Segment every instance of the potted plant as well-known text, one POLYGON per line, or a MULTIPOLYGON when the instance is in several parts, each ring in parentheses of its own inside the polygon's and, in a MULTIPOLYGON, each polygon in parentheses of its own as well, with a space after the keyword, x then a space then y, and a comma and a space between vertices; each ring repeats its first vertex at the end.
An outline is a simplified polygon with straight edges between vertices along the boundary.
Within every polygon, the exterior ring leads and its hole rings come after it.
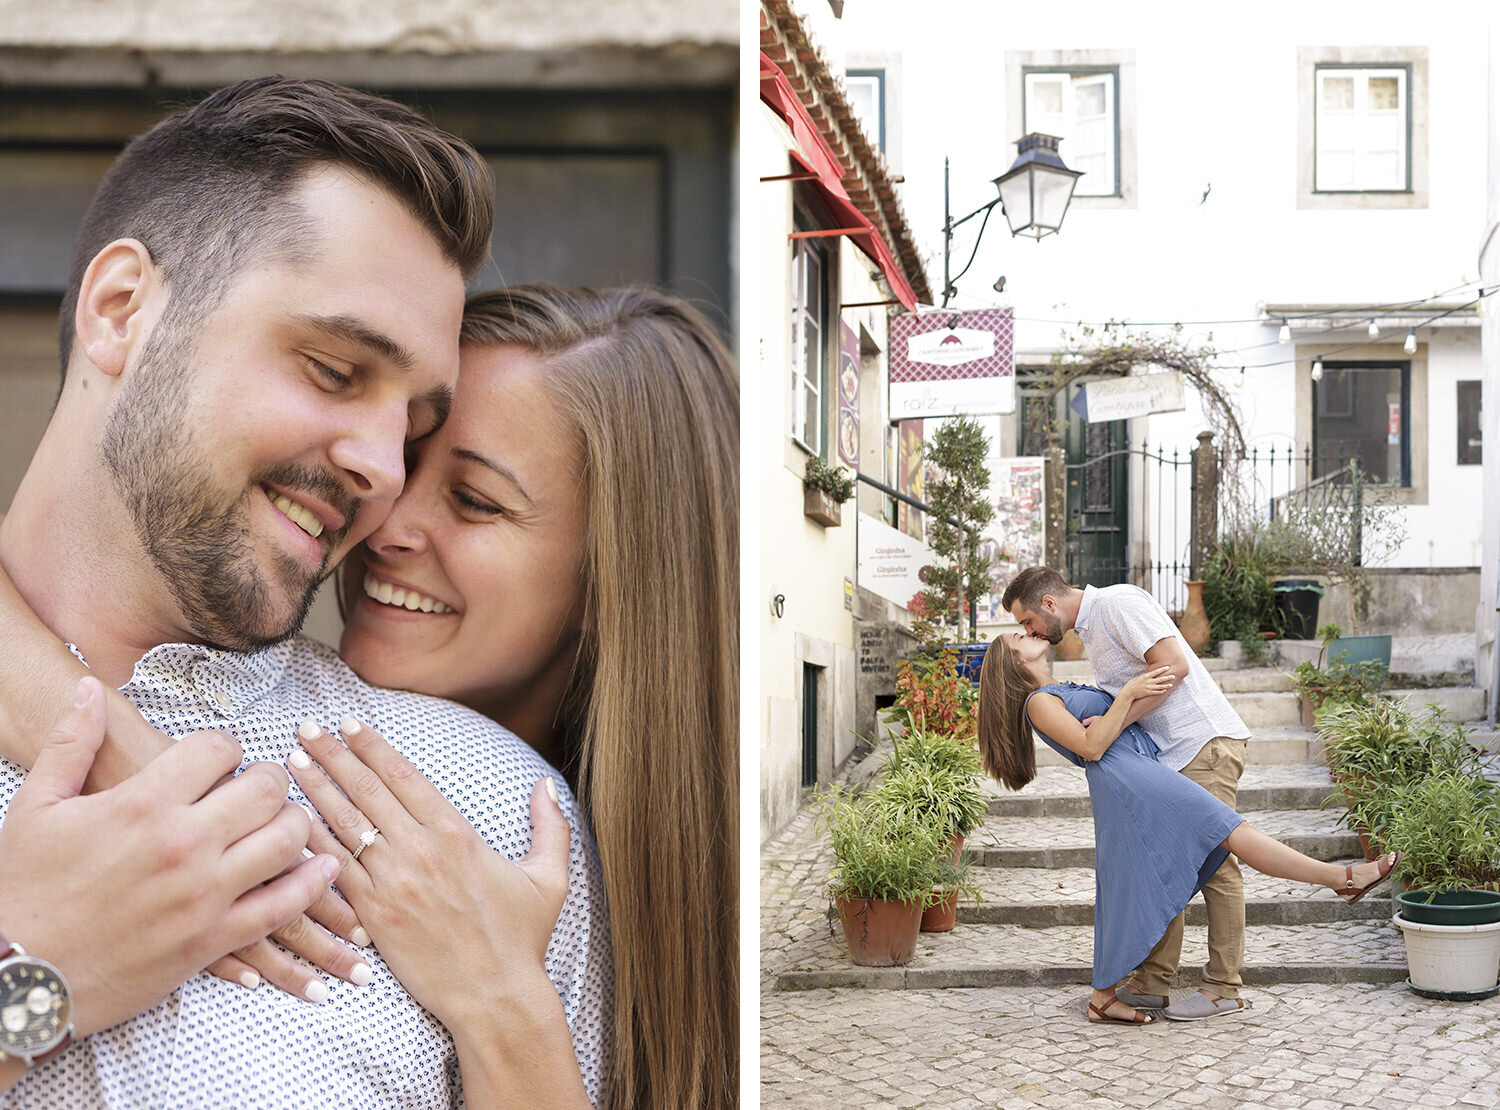
POLYGON ((1317 661, 1303 661, 1291 673, 1290 678, 1301 699, 1302 721, 1306 728, 1317 728, 1324 708, 1335 705, 1363 703, 1383 686, 1388 676, 1387 666, 1378 660, 1364 660, 1350 664, 1345 654, 1330 655, 1331 646, 1337 644, 1343 632, 1338 625, 1329 623, 1318 629, 1318 637, 1322 642, 1317 661), (1328 667, 1322 666, 1326 654, 1330 656, 1328 667))
POLYGON ((855 486, 855 478, 841 467, 832 466, 815 454, 807 459, 804 476, 804 511, 806 516, 826 527, 835 527, 841 524, 841 505, 853 497, 855 486))
POLYGON ((874 794, 895 810, 934 823, 952 845, 954 860, 959 858, 965 837, 981 824, 988 811, 988 800, 981 787, 982 771, 978 754, 974 744, 947 733, 927 730, 911 730, 895 742, 893 753, 883 768, 874 794))
POLYGON ((914 956, 922 911, 941 897, 936 889, 949 872, 945 865, 951 858, 947 840, 936 824, 909 811, 898 811, 872 794, 859 794, 843 786, 820 793, 817 804, 832 841, 835 863, 827 888, 840 920, 853 962, 863 966, 890 966, 904 964, 914 956))
POLYGON ((1257 528, 1247 527, 1221 537, 1217 548, 1207 561, 1203 571, 1202 597, 1213 643, 1239 642, 1245 662, 1253 664, 1263 661, 1267 650, 1262 630, 1280 631, 1280 616, 1275 607, 1270 575, 1272 567, 1257 528))
POLYGON ((1399 909, 1394 918, 1405 939, 1412 989, 1424 995, 1452 999, 1474 999, 1495 995, 1500 977, 1500 805, 1494 785, 1478 775, 1458 768, 1445 768, 1395 789, 1389 828, 1389 844, 1403 852, 1398 871, 1405 889, 1396 895, 1399 909))
POLYGON ((943 862, 941 878, 932 891, 936 900, 922 912, 920 932, 950 932, 955 926, 959 901, 966 893, 979 900, 977 889, 970 882, 971 858, 958 855, 943 862))
POLYGON ((946 648, 933 655, 924 654, 897 663, 896 699, 884 713, 887 722, 905 732, 919 731, 951 735, 973 745, 976 735, 977 686, 960 674, 958 654, 951 648, 946 648))

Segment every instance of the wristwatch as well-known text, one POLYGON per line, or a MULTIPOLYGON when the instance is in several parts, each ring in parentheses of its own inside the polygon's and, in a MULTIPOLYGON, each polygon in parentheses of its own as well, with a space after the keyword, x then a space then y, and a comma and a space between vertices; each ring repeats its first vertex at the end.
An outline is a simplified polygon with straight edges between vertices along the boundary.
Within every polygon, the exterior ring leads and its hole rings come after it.
POLYGON ((64 1052, 72 1042, 72 1001, 68 983, 58 968, 47 961, 26 954, 22 948, 0 936, 0 1058, 23 1059, 28 1068, 47 1061, 64 1052))

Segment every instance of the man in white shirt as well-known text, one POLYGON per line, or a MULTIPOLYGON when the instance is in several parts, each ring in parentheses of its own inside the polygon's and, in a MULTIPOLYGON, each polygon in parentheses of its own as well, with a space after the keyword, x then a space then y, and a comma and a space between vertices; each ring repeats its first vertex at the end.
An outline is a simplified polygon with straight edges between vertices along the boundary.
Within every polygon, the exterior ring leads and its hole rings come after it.
MULTIPOLYGON (((1135 701, 1128 719, 1145 727, 1158 745, 1160 763, 1192 779, 1233 809, 1250 733, 1160 604, 1148 593, 1132 585, 1074 588, 1056 570, 1033 566, 1016 575, 1002 596, 1002 603, 1030 635, 1058 643, 1067 629, 1075 629, 1085 645, 1100 688, 1116 695, 1126 682, 1147 669, 1170 666, 1175 683, 1169 693, 1135 701)), ((1185 915, 1179 913, 1143 964, 1117 991, 1124 1002, 1136 1008, 1164 1008, 1165 1017, 1176 1020, 1194 1020, 1240 1010, 1245 926, 1243 880, 1232 854, 1202 889, 1208 916, 1209 957, 1198 992, 1171 1001, 1169 991, 1180 961, 1185 915)))
MULTIPOLYGON (((234 735, 249 758, 283 762, 304 719, 329 727, 346 715, 370 724, 413 761, 499 852, 518 860, 530 846, 529 796, 541 776, 559 777, 526 743, 487 719, 449 702, 365 686, 327 647, 295 636, 318 584, 387 514, 404 481, 404 449, 443 422, 457 373, 464 281, 488 256, 493 206, 490 174, 475 150, 399 104, 322 82, 262 78, 223 89, 132 141, 110 170, 83 221, 62 313, 63 386, 54 414, 0 530, 0 563, 40 619, 169 736, 215 727, 234 735)), ((459 1105, 454 1042, 370 950, 367 983, 312 981, 306 1000, 197 975, 141 1016, 88 1038, 28 1074, 0 1104, 74 1107, 386 1107, 459 1105)), ((590 1099, 599 1099, 611 1019, 609 946, 597 856, 568 790, 559 784, 559 806, 572 824, 568 893, 546 956, 590 1099)), ((0 760, 0 807, 23 781, 19 767, 0 760)))

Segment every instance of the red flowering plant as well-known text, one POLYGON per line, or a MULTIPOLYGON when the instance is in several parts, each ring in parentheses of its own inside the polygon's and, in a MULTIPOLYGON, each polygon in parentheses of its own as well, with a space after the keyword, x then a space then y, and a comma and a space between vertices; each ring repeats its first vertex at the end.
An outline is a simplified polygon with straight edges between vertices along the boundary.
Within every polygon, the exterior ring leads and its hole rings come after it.
POLYGON ((897 697, 886 714, 887 720, 907 733, 915 731, 949 734, 969 743, 975 742, 976 729, 977 687, 959 673, 957 653, 946 648, 933 656, 923 656, 899 662, 897 672, 897 697))

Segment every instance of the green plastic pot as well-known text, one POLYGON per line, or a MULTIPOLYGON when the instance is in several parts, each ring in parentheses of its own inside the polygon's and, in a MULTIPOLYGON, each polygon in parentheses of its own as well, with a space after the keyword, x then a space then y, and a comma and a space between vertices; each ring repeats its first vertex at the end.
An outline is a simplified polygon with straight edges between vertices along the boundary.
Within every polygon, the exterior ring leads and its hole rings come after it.
POLYGON ((1424 924, 1447 925, 1472 925, 1500 922, 1500 892, 1472 889, 1402 891, 1396 895, 1399 911, 1407 920, 1424 924))

